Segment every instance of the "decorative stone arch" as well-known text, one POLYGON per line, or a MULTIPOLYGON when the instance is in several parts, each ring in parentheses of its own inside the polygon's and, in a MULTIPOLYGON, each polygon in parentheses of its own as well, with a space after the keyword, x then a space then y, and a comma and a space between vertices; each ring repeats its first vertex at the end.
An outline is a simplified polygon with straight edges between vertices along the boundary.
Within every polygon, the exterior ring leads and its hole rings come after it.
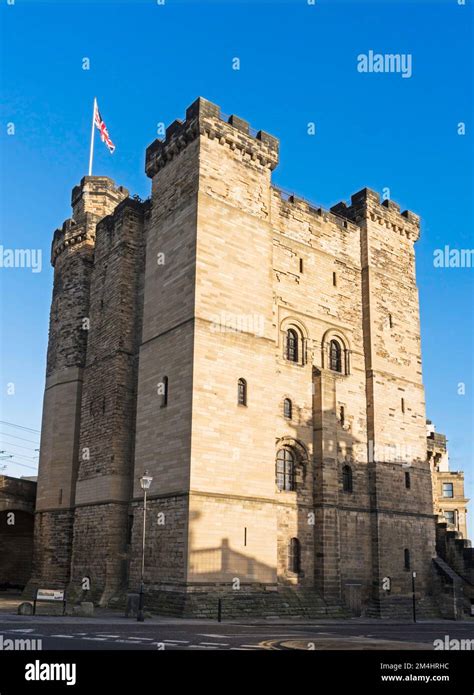
POLYGON ((335 340, 340 344, 342 351, 342 370, 339 374, 346 375, 350 374, 351 366, 351 354, 352 352, 349 340, 343 332, 339 329, 328 329, 323 335, 321 343, 321 364, 323 369, 330 369, 330 351, 331 341, 335 340))
POLYGON ((281 320, 279 334, 279 346, 284 359, 287 360, 287 336, 289 330, 293 330, 297 333, 299 349, 298 352, 298 359, 293 363, 303 366, 307 363, 308 332, 306 327, 303 322, 298 319, 291 316, 289 316, 281 320))
POLYGON ((275 455, 275 461, 278 451, 281 449, 290 449, 294 455, 295 459, 296 475, 296 486, 305 484, 308 470, 309 457, 306 446, 300 441, 289 436, 284 436, 276 440, 275 455))

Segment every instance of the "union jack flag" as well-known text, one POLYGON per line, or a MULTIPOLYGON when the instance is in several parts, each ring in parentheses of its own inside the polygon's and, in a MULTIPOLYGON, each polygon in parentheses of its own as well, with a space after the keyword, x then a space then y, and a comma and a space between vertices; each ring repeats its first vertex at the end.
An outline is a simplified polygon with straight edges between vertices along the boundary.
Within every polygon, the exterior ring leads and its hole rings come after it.
POLYGON ((105 143, 111 153, 113 153, 115 149, 115 146, 111 140, 105 123, 102 118, 98 108, 97 101, 94 101, 94 122, 100 133, 101 140, 105 143))

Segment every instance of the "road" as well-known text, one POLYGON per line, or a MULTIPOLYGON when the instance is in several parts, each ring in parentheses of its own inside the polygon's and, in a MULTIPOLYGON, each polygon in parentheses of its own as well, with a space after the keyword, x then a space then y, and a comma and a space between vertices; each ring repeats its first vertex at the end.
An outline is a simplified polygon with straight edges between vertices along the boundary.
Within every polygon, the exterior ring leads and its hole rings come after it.
POLYGON ((318 650, 335 649, 433 649, 433 640, 442 639, 474 640, 474 622, 455 623, 451 621, 431 622, 412 624, 390 624, 378 622, 337 621, 295 625, 263 623, 245 624, 234 622, 221 623, 206 621, 193 622, 172 620, 160 622, 153 620, 140 624, 133 620, 113 620, 53 618, 35 617, 22 619, 0 616, 0 639, 7 640, 24 639, 41 640, 42 650, 154 650, 161 649, 206 651, 221 650, 259 651, 277 649, 314 649, 318 650))

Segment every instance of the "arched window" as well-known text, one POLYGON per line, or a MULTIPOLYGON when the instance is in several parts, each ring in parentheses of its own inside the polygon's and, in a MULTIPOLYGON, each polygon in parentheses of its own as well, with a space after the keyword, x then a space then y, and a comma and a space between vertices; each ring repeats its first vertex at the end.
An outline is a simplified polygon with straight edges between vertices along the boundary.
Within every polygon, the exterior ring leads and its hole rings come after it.
POLYGON ((297 331, 293 329, 289 329, 287 332, 287 337, 286 356, 288 360, 294 362, 298 362, 298 335, 297 331))
POLYGON ((338 372, 342 372, 342 351, 340 343, 336 340, 330 340, 330 349, 329 353, 330 359, 330 370, 338 372))
POLYGON ((283 406, 284 413, 284 417, 291 420, 292 418, 292 403, 291 399, 285 397, 284 402, 284 408, 283 406))
POLYGON ((276 465, 276 480, 278 489, 282 491, 291 491, 295 490, 295 461, 293 452, 288 449, 280 449, 277 454, 276 465))
POLYGON ((301 569, 301 549, 299 540, 296 538, 291 538, 289 543, 288 556, 288 568, 290 572, 296 573, 300 573, 301 569))
POLYGON ((352 493, 353 491, 352 470, 349 465, 345 465, 342 470, 343 478, 343 491, 345 492, 352 493))
POLYGON ((246 406, 247 404, 247 383, 245 379, 241 378, 239 378, 238 383, 238 405, 246 406))

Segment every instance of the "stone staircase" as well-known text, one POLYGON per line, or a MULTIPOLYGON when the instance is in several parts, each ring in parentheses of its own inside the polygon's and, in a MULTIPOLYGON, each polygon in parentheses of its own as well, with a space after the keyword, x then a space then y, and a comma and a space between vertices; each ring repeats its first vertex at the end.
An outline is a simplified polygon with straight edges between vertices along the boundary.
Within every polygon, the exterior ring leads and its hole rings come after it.
POLYGON ((443 617, 454 619, 461 619, 472 615, 474 603, 474 550, 471 546, 471 540, 461 538, 459 532, 448 530, 447 523, 438 523, 436 530, 436 548, 438 555, 433 562, 436 577, 435 582, 439 606, 443 617))

